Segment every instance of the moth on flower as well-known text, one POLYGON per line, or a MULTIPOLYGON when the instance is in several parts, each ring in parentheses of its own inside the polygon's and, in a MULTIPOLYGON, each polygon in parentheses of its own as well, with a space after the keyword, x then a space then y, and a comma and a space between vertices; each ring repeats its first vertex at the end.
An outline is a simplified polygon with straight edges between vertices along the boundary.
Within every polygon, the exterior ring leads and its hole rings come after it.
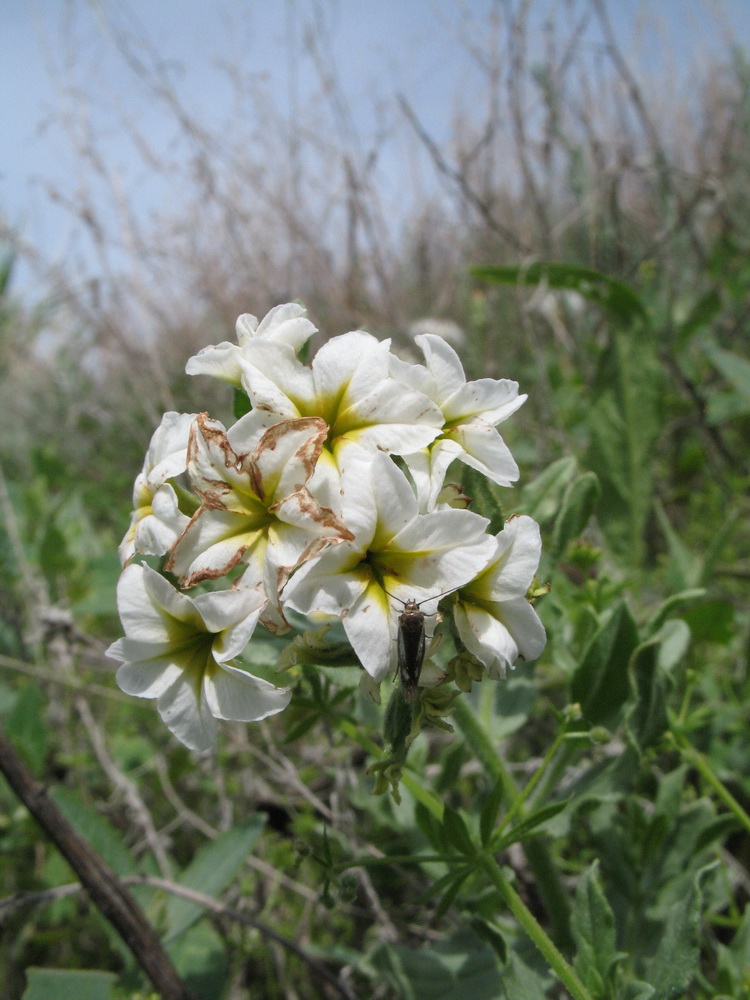
POLYGON ((468 582, 484 569, 494 547, 494 540, 486 534, 487 519, 467 510, 447 509, 421 514, 409 480, 387 455, 351 445, 341 453, 342 515, 355 537, 329 550, 300 567, 283 591, 283 604, 316 621, 340 619, 349 640, 363 667, 377 681, 396 671, 398 660, 398 613, 391 598, 425 604, 425 614, 435 613, 440 594, 468 582))
MULTIPOLYGON (((528 517, 512 518, 495 538, 487 534, 488 519, 466 508, 471 501, 458 483, 445 483, 448 467, 457 459, 503 487, 518 478, 518 468, 496 428, 525 401, 514 381, 484 378, 468 382, 455 350, 433 333, 416 337, 426 364, 410 364, 392 356, 389 343, 357 330, 325 342, 308 365, 297 354, 315 329, 300 305, 289 303, 272 309, 261 322, 247 313, 237 320, 237 342, 207 347, 188 361, 187 372, 221 378, 246 394, 251 410, 228 428, 205 414, 166 414, 151 443, 136 487, 130 528, 119 550, 124 566, 138 553, 165 557, 164 572, 176 574, 180 589, 229 577, 233 588, 188 598, 150 567, 129 565, 122 574, 117 600, 126 636, 111 646, 108 654, 121 661, 117 682, 134 696, 154 697, 167 726, 188 746, 202 748, 213 743, 217 718, 259 719, 283 710, 291 695, 235 665, 258 624, 279 635, 304 618, 312 626, 339 621, 373 694, 384 676, 400 674, 405 700, 414 702, 425 658, 425 620, 436 613, 440 597, 457 591, 450 602, 454 641, 481 662, 490 676, 499 676, 519 657, 537 657, 545 645, 544 629, 525 595, 539 563, 539 527, 528 517), (170 481, 184 473, 193 495, 178 494, 170 481)), ((429 665, 435 684, 449 676, 436 662, 429 665)))

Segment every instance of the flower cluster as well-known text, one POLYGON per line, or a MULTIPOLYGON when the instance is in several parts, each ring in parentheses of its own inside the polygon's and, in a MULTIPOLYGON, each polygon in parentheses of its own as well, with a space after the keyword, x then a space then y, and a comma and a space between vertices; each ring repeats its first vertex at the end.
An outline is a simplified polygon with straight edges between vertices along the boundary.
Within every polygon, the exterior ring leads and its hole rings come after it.
MULTIPOLYGON (((237 342, 207 347, 188 361, 186 372, 222 378, 246 396, 250 410, 228 428, 206 414, 166 413, 153 438, 135 485, 131 525, 118 551, 124 568, 116 595, 125 636, 110 647, 109 656, 120 661, 117 682, 129 694, 154 699, 167 727, 188 747, 203 750, 215 742, 216 719, 256 721, 285 709, 292 694, 236 665, 257 626, 281 636, 306 620, 313 629, 339 621, 374 697, 380 681, 397 670, 401 646, 397 640, 405 602, 417 602, 421 615, 435 615, 442 595, 457 649, 495 678, 520 657, 534 660, 544 648, 545 632, 527 596, 541 555, 539 528, 529 516, 513 517, 495 537, 488 533, 489 520, 468 508, 468 498, 445 478, 454 461, 462 462, 502 487, 518 479, 518 468, 496 427, 525 402, 516 382, 486 378, 468 382, 454 348, 432 333, 415 337, 425 364, 403 362, 391 352, 390 345, 360 330, 330 339, 306 365, 298 355, 316 329, 298 304, 276 306, 262 321, 245 314, 237 322, 237 342), (159 572, 136 558, 163 557, 159 572), (197 597, 182 592, 198 586, 197 597)), ((425 671, 423 683, 446 681, 450 671, 425 671)))

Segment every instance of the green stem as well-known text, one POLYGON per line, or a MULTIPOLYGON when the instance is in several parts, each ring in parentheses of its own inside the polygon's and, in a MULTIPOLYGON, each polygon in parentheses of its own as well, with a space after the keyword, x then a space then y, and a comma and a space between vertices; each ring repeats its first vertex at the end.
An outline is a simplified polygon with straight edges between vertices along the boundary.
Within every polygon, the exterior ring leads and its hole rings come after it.
POLYGON ((541 764, 517 796, 510 808, 500 823, 497 831, 498 833, 507 827, 511 821, 521 812, 524 805, 548 769, 562 742, 565 734, 561 731, 550 746, 541 764))
POLYGON ((719 798, 735 816, 746 830, 750 833, 750 816, 714 772, 704 755, 691 746, 685 743, 678 736, 678 744, 683 758, 695 768, 716 793, 719 798))
MULTIPOLYGON (((573 940, 570 928, 570 908, 569 895, 562 884, 559 873, 545 841, 539 837, 531 837, 521 845, 534 877, 535 884, 549 917, 553 935, 559 946, 567 950, 572 947, 573 940)), ((455 703, 452 717, 462 732, 468 744, 495 782, 501 779, 505 796, 510 803, 510 807, 522 820, 524 816, 523 803, 516 805, 521 795, 512 776, 509 772, 485 730, 481 727, 466 698, 459 698, 455 703)))
POLYGON ((574 971, 505 877, 500 867, 490 854, 482 853, 479 859, 482 866, 515 917, 539 950, 558 979, 566 988, 574 1000, 592 1000, 591 995, 574 971))

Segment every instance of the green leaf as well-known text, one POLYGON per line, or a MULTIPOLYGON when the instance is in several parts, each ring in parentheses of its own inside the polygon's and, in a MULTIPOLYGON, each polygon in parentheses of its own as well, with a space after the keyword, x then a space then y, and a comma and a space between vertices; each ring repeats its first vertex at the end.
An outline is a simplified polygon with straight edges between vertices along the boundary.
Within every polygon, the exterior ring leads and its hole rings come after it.
POLYGON ((625 721, 626 730, 635 749, 644 750, 658 742, 668 727, 668 719, 666 705, 670 682, 669 677, 661 668, 659 662, 660 640, 655 638, 639 646, 632 656, 629 668, 629 679, 633 696, 633 701, 628 710, 625 721))
POLYGON ((746 998, 748 994, 748 955, 750 955, 750 905, 746 905, 742 919, 729 946, 719 945, 719 982, 724 993, 731 997, 741 997, 746 998))
POLYGON ((704 597, 707 591, 703 588, 695 588, 674 594, 665 600, 654 613, 643 629, 644 637, 648 639, 661 629, 665 622, 673 616, 679 615, 687 606, 704 597))
POLYGON ((536 285, 543 282, 552 289, 571 290, 576 292, 587 300, 595 303, 624 325, 648 320, 648 314, 642 301, 635 291, 626 284, 600 272, 580 265, 555 262, 535 262, 527 266, 477 266, 470 269, 475 278, 489 283, 504 285, 536 285))
POLYGON ((661 503, 655 500, 654 507, 661 529, 667 543, 668 555, 667 575, 672 588, 680 591, 698 587, 702 583, 704 574, 704 565, 702 557, 691 552, 680 536, 673 528, 661 503))
MULTIPOLYGON (((497 1000, 508 995, 503 992, 501 967, 495 950, 484 940, 467 927, 462 928, 433 947, 417 949, 400 944, 379 944, 359 963, 358 970, 380 984, 384 982, 394 990, 397 996, 411 1000, 465 1000, 470 997, 474 1000, 497 1000)), ((544 993, 519 992, 513 996, 513 1000, 543 1000, 544 993)))
POLYGON ((682 997, 699 971, 700 963, 699 933, 701 921, 701 910, 702 894, 699 883, 707 869, 703 869, 692 880, 687 894, 671 907, 664 924, 664 934, 658 944, 653 958, 647 965, 647 980, 653 985, 658 1000, 675 1000, 682 997))
POLYGON ((685 320, 678 325, 676 330, 677 342, 679 346, 683 347, 693 334, 710 323, 715 317, 721 307, 721 297, 717 289, 712 288, 699 299, 690 312, 685 320))
POLYGON ((571 687, 572 701, 580 703, 585 718, 595 725, 607 725, 612 723, 627 698, 629 689, 628 674, 628 664, 630 657, 638 642, 637 626, 625 602, 620 602, 592 638, 572 678, 571 687))
POLYGON ((523 512, 528 514, 542 525, 553 518, 559 507, 564 491, 573 478, 576 468, 576 460, 570 456, 556 460, 539 475, 522 489, 521 496, 522 500, 521 507, 523 512))
POLYGON ((252 409, 251 401, 245 392, 239 388, 235 388, 233 394, 233 416, 238 420, 252 409))
POLYGON ((103 859, 116 875, 121 876, 135 874, 138 870, 135 860, 127 847, 121 834, 112 824, 84 801, 78 794, 65 787, 57 786, 50 791, 49 795, 80 834, 103 859))
POLYGON ((657 1000, 654 988, 649 984, 637 980, 633 980, 627 984, 622 995, 622 1000, 657 1000))
POLYGON ((733 640, 735 635, 734 622, 735 613, 732 604, 720 598, 714 598, 695 605, 684 612, 681 616, 690 628, 694 641, 703 641, 716 643, 722 645, 729 645, 733 640))
POLYGON ((115 974, 103 971, 85 970, 67 970, 31 967, 26 969, 26 987, 21 1000, 112 1000, 112 989, 118 978, 115 974))
POLYGON ((713 392, 708 401, 707 415, 709 424, 718 425, 750 412, 750 361, 739 355, 715 346, 706 346, 704 349, 710 360, 730 384, 730 389, 713 392))
POLYGON ((633 566, 640 566, 643 560, 645 523, 651 509, 653 452, 663 424, 661 412, 664 398, 664 374, 656 353, 656 340, 615 332, 607 349, 602 355, 593 386, 593 398, 589 416, 591 434, 587 465, 600 476, 601 500, 598 507, 599 521, 610 545, 618 556, 633 566))
POLYGON ((482 846, 486 848, 490 840, 497 818, 499 807, 503 797, 504 789, 504 785, 503 778, 499 778, 492 789, 483 806, 480 815, 480 834, 482 846))
POLYGON ((475 855, 477 850, 462 816, 457 811, 446 806, 444 810, 443 823, 446 835, 450 844, 461 853, 470 857, 475 855))
POLYGON ((48 731, 44 719, 45 697, 36 683, 29 681, 22 687, 5 722, 5 732, 21 754, 36 777, 40 777, 43 771, 48 747, 48 731))
POLYGON ((459 892, 463 884, 472 873, 472 869, 470 866, 451 873, 451 880, 442 896, 438 905, 435 911, 435 919, 439 920, 448 912, 459 892))
POLYGON ((526 839, 543 824, 556 816, 564 810, 567 805, 567 799, 559 802, 549 804, 536 811, 513 826, 510 830, 503 833, 493 845, 493 851, 498 852, 504 850, 513 843, 519 842, 526 839))
POLYGON ((503 963, 508 962, 508 948, 504 937, 499 927, 493 922, 480 915, 472 915, 468 922, 471 929, 479 936, 489 943, 503 963))
POLYGON ((598 873, 599 862, 595 861, 584 872, 579 881, 571 917, 571 928, 576 945, 574 967, 584 983, 594 996, 604 996, 612 968, 618 959, 614 915, 601 886, 598 873))
POLYGON ((705 351, 712 362, 725 378, 750 407, 750 361, 742 356, 715 346, 706 345, 705 351))
MULTIPOLYGON (((187 888, 193 889, 213 898, 217 898, 239 871, 263 830, 265 819, 264 815, 254 815, 238 824, 201 848, 179 878, 179 884, 187 888)), ((204 911, 203 907, 182 897, 170 896, 167 903, 167 915, 168 929, 165 941, 173 940, 199 919, 204 911)))
POLYGON ((212 1000, 224 996, 229 970, 229 964, 226 945, 212 927, 206 921, 192 927, 177 940, 173 940, 167 949, 177 971, 187 986, 201 1000, 212 1000))
POLYGON ((575 479, 566 489, 561 508, 555 522, 551 550, 551 557, 555 562, 563 554, 569 542, 578 537, 586 526, 594 511, 601 492, 598 478, 594 472, 587 472, 575 479))

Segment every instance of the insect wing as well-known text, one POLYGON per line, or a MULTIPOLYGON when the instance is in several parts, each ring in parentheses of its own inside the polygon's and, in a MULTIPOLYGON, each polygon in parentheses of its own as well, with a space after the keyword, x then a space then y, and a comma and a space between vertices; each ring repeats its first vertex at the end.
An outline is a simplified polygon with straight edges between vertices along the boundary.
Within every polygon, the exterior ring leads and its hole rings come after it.
POLYGON ((416 695, 419 678, 421 671, 425 653, 425 645, 424 614, 415 600, 405 602, 403 613, 399 617, 398 646, 398 664, 406 701, 413 701, 416 695))

